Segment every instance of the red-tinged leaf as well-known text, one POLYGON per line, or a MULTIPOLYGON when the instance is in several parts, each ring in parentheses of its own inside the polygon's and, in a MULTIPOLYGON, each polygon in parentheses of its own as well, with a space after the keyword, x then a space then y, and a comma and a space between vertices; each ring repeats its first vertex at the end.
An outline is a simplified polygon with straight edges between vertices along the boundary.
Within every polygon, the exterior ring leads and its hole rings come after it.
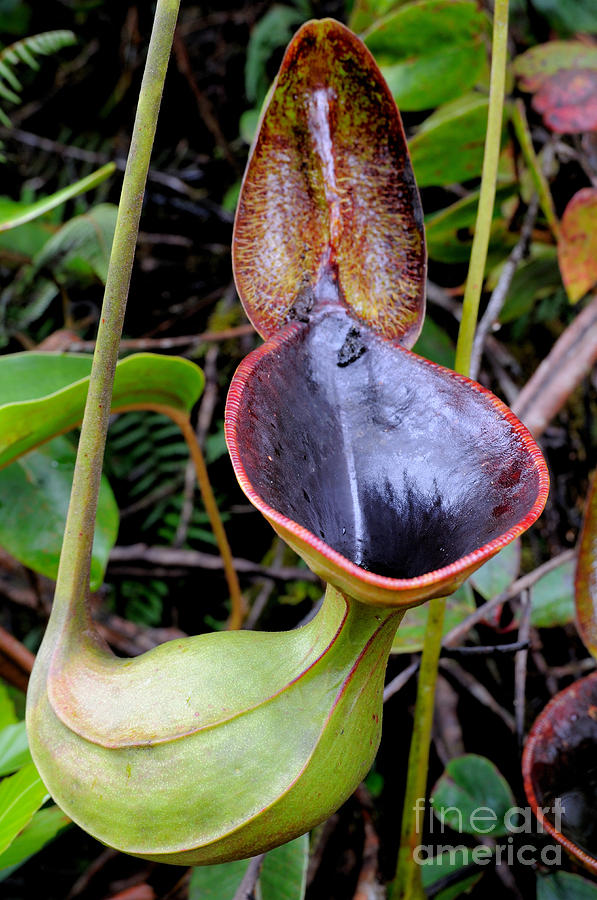
POLYGON ((580 540, 575 582, 575 595, 577 624, 580 634, 585 645, 592 655, 597 658, 597 471, 593 478, 586 504, 584 520, 580 540))
POLYGON ((562 218, 558 246, 558 260, 563 281, 570 301, 576 302, 597 283, 597 188, 584 188, 577 192, 568 204, 562 218))
POLYGON ((568 69, 556 72, 545 80, 535 95, 532 102, 535 109, 542 114, 547 127, 558 133, 581 133, 597 130, 597 67, 568 69))
POLYGON ((513 65, 514 70, 522 90, 535 93, 549 77, 562 70, 584 68, 597 68, 597 46, 592 46, 576 41, 552 41, 532 48, 516 58, 513 65))
POLYGON ((595 815, 597 792, 594 761, 597 750, 597 671, 575 682, 556 695, 545 708, 533 725, 525 746, 522 762, 525 790, 530 806, 545 830, 588 868, 597 874, 597 822, 595 815))
POLYGON ((424 312, 425 251, 421 210, 400 118, 393 99, 370 52, 348 29, 331 19, 304 24, 288 47, 247 168, 236 218, 233 257, 237 288, 251 321, 264 337, 273 335, 290 319, 303 321, 325 306, 348 307, 355 318, 385 336, 412 347, 420 329, 424 312))

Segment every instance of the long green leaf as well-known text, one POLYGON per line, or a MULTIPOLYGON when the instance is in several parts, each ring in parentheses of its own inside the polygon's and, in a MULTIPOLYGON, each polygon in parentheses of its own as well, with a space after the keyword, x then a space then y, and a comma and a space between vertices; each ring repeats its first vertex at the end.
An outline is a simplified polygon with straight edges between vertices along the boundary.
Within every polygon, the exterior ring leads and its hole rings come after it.
POLYGON ((269 852, 264 859, 259 881, 261 894, 261 900, 303 900, 306 889, 306 880, 309 850, 309 834, 304 835, 269 852))
POLYGON ((233 900, 251 860, 245 859, 222 864, 195 868, 192 873, 189 885, 189 900, 233 900))
POLYGON ((4 779, 0 784, 0 853, 4 852, 16 837, 29 822, 34 814, 40 807, 48 796, 47 791, 34 765, 30 763, 15 774, 4 779))
POLYGON ((557 872, 550 875, 537 877, 537 900, 597 900, 597 885, 576 874, 564 872, 557 872))
POLYGON ((65 202, 97 186, 112 174, 116 168, 114 163, 109 163, 89 175, 70 185, 48 196, 27 204, 19 204, 9 213, 0 214, 0 232, 15 228, 33 220, 55 208, 65 202))
POLYGON ((4 852, 0 854, 0 883, 28 859, 39 851, 69 825, 71 821, 61 809, 55 805, 46 809, 40 810, 34 814, 30 822, 4 852))
POLYGON ((487 54, 484 41, 488 31, 488 19, 471 0, 455 0, 449 4, 442 0, 419 0, 402 7, 377 23, 366 35, 365 42, 376 58, 400 109, 405 110, 429 109, 463 95, 479 81, 487 70, 487 54))
MULTIPOLYGON (((0 358, 0 467, 7 465, 23 454, 56 435, 72 429, 81 421, 88 387, 91 362, 90 356, 29 352, 10 355, 0 358)), ((115 413, 124 408, 157 408, 188 414, 202 392, 204 380, 201 370, 188 360, 143 353, 124 358, 117 366, 112 408, 115 413)))
POLYGON ((15 724, 18 720, 13 700, 10 694, 7 686, 4 682, 0 681, 0 729, 3 729, 5 726, 15 724))
MULTIPOLYGON (((8 467, 0 471, 0 545, 18 560, 35 571, 51 578, 56 579, 75 464, 75 450, 67 439, 62 436, 52 440, 49 444, 24 456, 8 467)), ((102 478, 91 567, 91 587, 94 591, 101 585, 109 554, 116 540, 119 520, 118 508, 107 479, 102 478)))
POLYGON ((29 750, 25 724, 25 721, 7 725, 0 731, 0 777, 13 772, 25 765, 31 762, 31 756, 29 750))
POLYGON ((409 145, 415 176, 419 187, 434 185, 441 186, 471 179, 481 175, 488 108, 488 100, 483 97, 472 95, 442 106, 423 123, 409 145))

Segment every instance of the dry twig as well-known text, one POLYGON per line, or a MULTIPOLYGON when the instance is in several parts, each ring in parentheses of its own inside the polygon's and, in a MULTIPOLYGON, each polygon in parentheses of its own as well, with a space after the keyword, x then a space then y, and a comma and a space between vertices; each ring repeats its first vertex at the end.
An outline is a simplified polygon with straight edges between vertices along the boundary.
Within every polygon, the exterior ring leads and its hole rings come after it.
POLYGON ((541 435, 549 423, 565 404, 571 394, 590 371, 597 360, 597 293, 590 302, 558 339, 549 354, 542 362, 521 392, 513 405, 514 414, 522 420, 531 433, 536 437, 541 435))

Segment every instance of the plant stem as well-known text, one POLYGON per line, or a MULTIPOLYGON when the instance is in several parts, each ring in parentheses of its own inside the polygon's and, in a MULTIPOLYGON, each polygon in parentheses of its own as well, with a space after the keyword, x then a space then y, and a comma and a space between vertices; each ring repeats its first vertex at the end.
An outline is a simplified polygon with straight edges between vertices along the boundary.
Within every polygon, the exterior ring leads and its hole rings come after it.
POLYGON ((457 343, 455 369, 462 374, 468 374, 484 276, 490 232, 493 214, 501 140, 506 70, 508 26, 508 0, 495 0, 493 26, 492 59, 487 130, 486 135, 479 202, 468 274, 463 301, 462 316, 457 343))
MULTIPOLYGON (((445 604, 444 599, 433 599, 430 604, 419 678, 412 741, 410 749, 402 820, 401 837, 396 874, 389 893, 391 900, 419 900, 424 897, 419 866, 413 855, 419 836, 417 801, 426 797, 429 752, 433 714, 433 702, 443 631, 445 604)), ((494 10, 492 56, 488 117, 479 204, 457 346, 455 369, 462 374, 468 375, 477 319, 493 213, 501 139, 505 84, 508 29, 508 0, 495 0, 494 10)))
POLYGON ((519 145, 534 183, 542 210, 554 237, 557 241, 559 237, 559 225, 555 211, 553 200, 547 180, 542 170, 533 146, 532 139, 522 100, 518 99, 511 106, 510 116, 519 145))
POLYGON ((424 818, 431 730, 433 719, 434 701, 445 609, 445 599, 435 598, 430 601, 419 675, 412 737, 410 746, 400 843, 396 876, 390 891, 390 900, 424 900, 419 865, 413 857, 414 849, 421 841, 421 835, 424 818))
POLYGON ((102 466, 110 412, 113 382, 132 269, 145 186, 160 104, 179 6, 179 0, 158 0, 123 183, 92 368, 88 395, 83 419, 57 582, 54 627, 69 624, 70 629, 86 622, 85 599, 88 589, 91 555, 102 466))

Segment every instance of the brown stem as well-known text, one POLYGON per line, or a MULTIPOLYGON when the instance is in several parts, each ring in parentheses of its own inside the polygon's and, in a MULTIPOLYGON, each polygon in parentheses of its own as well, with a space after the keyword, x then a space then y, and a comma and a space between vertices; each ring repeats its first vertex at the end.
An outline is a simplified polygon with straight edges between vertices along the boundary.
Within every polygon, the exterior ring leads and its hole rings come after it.
POLYGON ((195 469, 197 481, 208 517, 221 555, 231 600, 231 612, 228 622, 228 629, 240 629, 247 611, 238 579, 230 547, 214 496, 202 451, 190 422, 184 415, 176 416, 171 412, 170 416, 179 426, 187 443, 195 469))

